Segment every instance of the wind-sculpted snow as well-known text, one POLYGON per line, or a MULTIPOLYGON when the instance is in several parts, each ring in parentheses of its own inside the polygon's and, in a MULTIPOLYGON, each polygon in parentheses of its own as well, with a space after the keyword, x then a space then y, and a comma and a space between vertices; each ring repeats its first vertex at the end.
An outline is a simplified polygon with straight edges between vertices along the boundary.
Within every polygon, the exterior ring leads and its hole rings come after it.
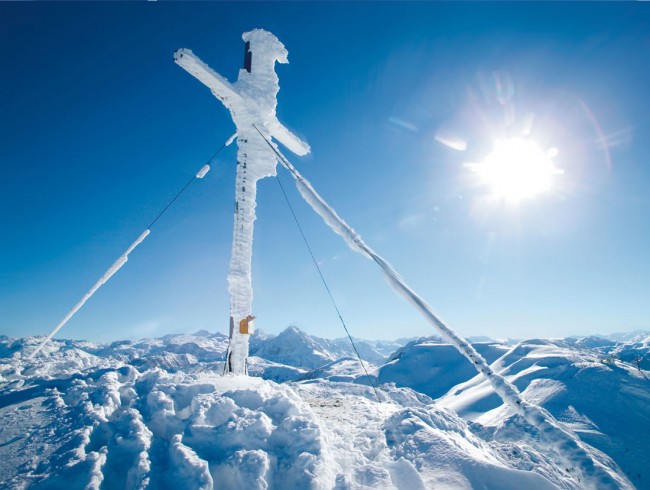
MULTIPOLYGON (((422 339, 408 344, 393 354, 387 363, 380 367, 377 374, 378 383, 393 382, 400 386, 406 386, 412 388, 433 398, 437 398, 444 395, 454 386, 475 376, 477 371, 474 366, 451 345, 426 339, 422 339), (413 376, 412 372, 419 372, 418 376, 413 376)), ((474 348, 489 362, 493 361, 507 351, 509 347, 496 343, 475 343, 474 348)))
POLYGON ((263 378, 281 383, 299 378, 305 374, 308 370, 289 365, 278 363, 255 356, 249 357, 247 362, 249 375, 263 378))
MULTIPOLYGON (((367 383, 367 377, 357 358, 342 358, 315 369, 297 378, 296 381, 301 381, 315 379, 325 380, 337 382, 354 382, 367 383)), ((366 364, 366 369, 372 371, 372 366, 366 364)))
MULTIPOLYGON (((376 403, 371 387, 344 383, 306 381, 294 386, 298 393, 309 402, 321 423, 324 435, 331 449, 337 474, 337 488, 439 489, 546 489, 555 488, 578 489, 582 487, 541 453, 521 440, 502 443, 481 439, 469 425, 452 412, 437 407, 428 399, 409 389, 386 385, 382 388, 386 403, 376 403)), ((521 431, 515 436, 521 439, 525 435, 521 431)))
MULTIPOLYGON (((391 446, 395 459, 411 463, 411 471, 415 470, 424 476, 420 489, 435 488, 471 489, 484 487, 488 481, 491 488, 508 489, 521 489, 525 488, 546 489, 557 488, 549 480, 540 474, 528 471, 534 464, 523 451, 519 455, 518 468, 509 467, 504 464, 503 455, 473 433, 467 424, 453 414, 442 409, 425 409, 412 407, 400 410, 385 421, 387 442, 391 446)), ((551 464, 547 459, 543 466, 551 464)), ((534 458, 542 456, 535 453, 534 458)))
MULTIPOLYGON (((158 369, 140 373, 132 367, 96 371, 88 377, 71 379, 55 388, 35 383, 29 406, 18 400, 27 395, 22 391, 1 394, 3 421, 38 405, 34 420, 21 422, 30 427, 22 439, 12 438, 0 447, 0 454, 5 456, 19 448, 12 467, 2 467, 1 481, 13 489, 35 485, 46 488, 106 488, 110 489, 151 488, 332 488, 335 476, 331 473, 331 457, 323 443, 321 429, 309 406, 289 388, 256 378, 221 377, 213 375, 194 376, 167 373, 158 369)), ((1 435, 11 428, 3 426, 1 435)))

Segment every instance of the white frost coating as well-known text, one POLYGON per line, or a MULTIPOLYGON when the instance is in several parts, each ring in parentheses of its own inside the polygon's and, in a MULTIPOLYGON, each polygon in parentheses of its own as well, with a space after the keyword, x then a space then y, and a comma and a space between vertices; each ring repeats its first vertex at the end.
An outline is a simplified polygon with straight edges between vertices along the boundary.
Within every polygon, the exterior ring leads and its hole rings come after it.
POLYGON ((93 286, 74 307, 41 343, 33 353, 29 357, 31 360, 47 343, 76 313, 95 293, 98 289, 112 277, 128 260, 128 255, 151 233, 148 228, 138 237, 93 286))
POLYGON ((456 347, 460 353, 470 360, 479 372, 485 376, 501 399, 540 431, 540 440, 550 452, 556 454, 569 469, 577 468, 587 488, 626 488, 626 484, 619 476, 609 471, 601 464, 593 459, 580 440, 575 434, 565 431, 548 411, 523 399, 517 388, 503 377, 492 370, 490 366, 471 344, 457 334, 442 321, 428 304, 412 290, 390 264, 368 246, 361 238, 323 199, 290 163, 278 153, 284 166, 289 170, 296 181, 298 189, 303 197, 310 205, 336 233, 343 237, 352 249, 365 255, 377 263, 393 288, 413 305, 439 332, 448 342, 456 347))
POLYGON ((237 132, 236 132, 225 142, 225 146, 230 146, 236 138, 237 136, 237 132))
POLYGON ((236 202, 232 250, 228 280, 231 323, 228 371, 237 374, 245 374, 249 335, 240 333, 240 321, 252 314, 252 299, 251 260, 255 214, 257 181, 262 178, 276 175, 277 156, 264 140, 260 139, 258 131, 268 140, 275 138, 296 154, 303 155, 310 151, 309 146, 294 135, 277 120, 276 111, 279 82, 275 69, 275 62, 288 63, 286 47, 272 34, 259 28, 243 34, 243 39, 247 44, 250 61, 250 73, 246 68, 240 69, 237 82, 231 83, 209 67, 188 49, 179 49, 174 55, 175 62, 209 88, 212 92, 229 110, 237 129, 238 154, 235 198, 236 202))
POLYGON ((198 171, 195 177, 199 179, 201 179, 209 172, 210 168, 211 167, 207 164, 206 164, 198 171))

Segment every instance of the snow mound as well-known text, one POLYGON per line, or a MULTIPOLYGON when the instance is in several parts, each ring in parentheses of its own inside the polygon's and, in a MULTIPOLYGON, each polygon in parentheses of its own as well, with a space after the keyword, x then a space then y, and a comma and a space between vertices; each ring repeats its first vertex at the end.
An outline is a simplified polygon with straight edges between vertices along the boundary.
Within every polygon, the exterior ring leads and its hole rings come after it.
POLYGON ((312 488, 330 488, 334 485, 329 452, 324 445, 320 427, 310 407, 290 388, 257 378, 202 375, 171 374, 159 369, 140 373, 132 367, 126 366, 118 369, 98 370, 91 377, 70 379, 55 388, 40 383, 26 390, 0 396, 3 421, 31 411, 32 417, 22 419, 22 436, 14 434, 19 428, 4 425, 0 431, 2 460, 12 459, 12 466, 0 466, 1 478, 11 488, 22 488, 36 484, 50 488, 200 488, 312 488))
MULTIPOLYGON (((540 474, 509 466, 495 449, 472 433, 468 425, 454 414, 443 409, 430 409, 409 408, 400 410, 387 419, 385 424, 387 442, 391 447, 396 463, 393 467, 393 472, 409 475, 413 480, 411 488, 428 488, 471 489, 475 488, 516 489, 526 488, 547 489, 557 488, 549 480, 540 474), (422 475, 420 481, 414 478, 418 474, 422 475)), ((532 466, 530 460, 521 459, 522 466, 532 466)))

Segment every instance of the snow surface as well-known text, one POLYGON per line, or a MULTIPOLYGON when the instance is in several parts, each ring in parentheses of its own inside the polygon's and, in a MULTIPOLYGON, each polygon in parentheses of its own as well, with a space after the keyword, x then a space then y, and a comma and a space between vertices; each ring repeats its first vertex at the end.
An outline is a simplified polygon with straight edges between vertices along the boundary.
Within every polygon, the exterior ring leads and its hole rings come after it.
MULTIPOLYGON (((479 376, 468 378, 467 359, 439 339, 421 339, 400 347, 384 364, 371 371, 378 376, 383 403, 377 403, 357 360, 343 357, 310 371, 298 366, 306 355, 338 342, 314 338, 293 327, 278 337, 258 333, 252 343, 259 353, 280 337, 294 346, 296 356, 280 363, 259 357, 251 357, 248 371, 260 377, 221 376, 228 338, 224 335, 205 332, 107 344, 54 340, 45 347, 44 355, 29 361, 27 355, 40 338, 0 339, 0 488, 281 488, 348 489, 377 488, 485 488, 489 489, 596 488, 564 466, 530 426, 495 395, 492 387, 479 376), (433 395, 446 392, 435 401, 414 386, 433 395)), ((621 488, 650 488, 648 453, 643 435, 650 432, 648 373, 622 361, 610 362, 595 349, 576 346, 574 338, 566 341, 528 340, 513 348, 493 342, 474 345, 500 373, 522 390, 522 396, 552 412, 564 428, 579 435, 592 458, 619 478, 621 488)))
POLYGON ((593 336, 567 339, 567 341, 577 346, 596 349, 599 353, 611 361, 618 360, 624 361, 635 365, 640 369, 650 370, 650 333, 638 330, 633 332, 613 334, 602 336, 593 336))
MULTIPOLYGON (((260 344, 254 344, 253 338, 251 342, 251 353, 269 360, 308 369, 314 369, 341 358, 355 356, 348 338, 330 340, 308 335, 292 325, 277 336, 268 338, 260 344)), ((363 360, 376 364, 386 361, 386 356, 379 352, 371 342, 358 339, 355 344, 363 360)), ((394 350, 400 345, 390 344, 394 350)))
MULTIPOLYGON (((433 398, 437 398, 443 395, 460 382, 473 378, 476 374, 476 368, 452 346, 437 340, 422 339, 408 344, 394 353, 388 361, 378 371, 378 379, 380 383, 393 382, 400 386, 407 386, 427 395, 433 398), (420 374, 414 379, 413 374, 416 370, 420 374)), ((492 362, 508 350, 508 347, 498 343, 475 343, 474 347, 488 362, 492 362)))
MULTIPOLYGON (((616 461, 630 480, 640 488, 650 488, 650 454, 644 434, 650 434, 650 381, 647 373, 628 363, 607 360, 595 349, 576 349, 571 343, 560 340, 531 340, 520 343, 494 362, 493 366, 523 391, 523 397, 541 405, 551 413, 568 429, 579 435, 584 442, 598 449, 616 461)), ((441 405, 455 411, 464 417, 490 427, 500 427, 513 419, 513 411, 502 405, 482 379, 475 377, 469 380, 462 380, 437 402, 441 405)))

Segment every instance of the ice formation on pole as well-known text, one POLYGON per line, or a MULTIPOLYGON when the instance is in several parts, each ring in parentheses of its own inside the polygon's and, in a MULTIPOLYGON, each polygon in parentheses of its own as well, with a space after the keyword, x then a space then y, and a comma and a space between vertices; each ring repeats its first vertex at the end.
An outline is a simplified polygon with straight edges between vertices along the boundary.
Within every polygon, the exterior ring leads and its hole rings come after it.
POLYGON ((273 34, 261 29, 255 29, 242 35, 246 45, 244 66, 239 72, 238 80, 232 84, 203 62, 188 49, 180 49, 173 54, 175 62, 209 88, 212 92, 229 110, 236 126, 238 147, 233 242, 228 278, 228 286, 230 297, 230 345, 227 355, 226 370, 235 374, 245 374, 249 337, 252 325, 252 298, 251 263, 257 180, 275 175, 278 159, 275 153, 259 135, 255 127, 269 140, 274 137, 297 155, 306 155, 310 150, 309 146, 294 135, 277 120, 276 111, 279 82, 275 69, 275 62, 288 63, 287 52, 284 46, 273 34))
POLYGON ((157 216, 141 234, 113 264, 63 319, 50 333, 29 356, 31 360, 51 339, 77 312, 96 292, 105 283, 128 261, 128 257, 131 252, 143 242, 146 237, 150 234, 150 230, 156 222, 169 208, 175 201, 188 187, 195 179, 203 179, 210 169, 210 164, 205 164, 175 197, 169 203, 157 216))
MULTIPOLYGON (((389 283, 396 291, 414 306, 441 335, 475 366, 476 370, 486 378, 500 398, 518 414, 539 431, 540 441, 548 451, 562 461, 570 471, 576 468, 587 488, 621 488, 625 486, 619 476, 610 471, 592 457, 578 436, 562 428, 552 415, 544 409, 523 399, 518 389, 500 374, 496 373, 472 345, 454 331, 436 315, 431 306, 414 291, 387 261, 366 244, 355 230, 337 214, 335 210, 317 193, 313 187, 277 149, 272 147, 278 158, 294 177, 298 189, 303 198, 334 232, 341 236, 352 249, 366 256, 378 264, 389 283)), ((272 144, 267 140, 267 147, 272 144)), ((263 135, 259 132, 258 138, 263 135)))
POLYGON ((211 167, 207 164, 205 164, 197 173, 195 176, 195 178, 200 179, 204 178, 207 173, 209 172, 210 168, 211 167))
POLYGON ((110 279, 128 260, 129 254, 150 234, 150 230, 146 229, 110 267, 74 307, 49 334, 29 356, 30 359, 34 357, 46 344, 78 311, 95 293, 98 289, 110 279))

